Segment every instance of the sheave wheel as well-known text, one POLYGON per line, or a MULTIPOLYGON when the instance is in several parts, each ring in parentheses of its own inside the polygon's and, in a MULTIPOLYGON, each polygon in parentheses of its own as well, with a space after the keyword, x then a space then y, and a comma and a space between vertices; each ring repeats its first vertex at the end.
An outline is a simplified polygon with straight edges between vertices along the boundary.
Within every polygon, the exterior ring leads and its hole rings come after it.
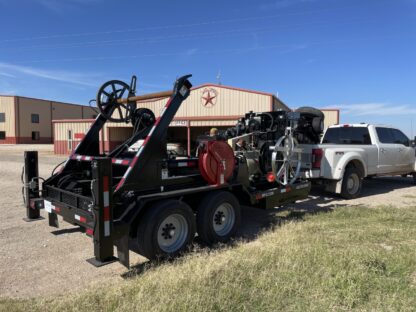
POLYGON ((343 179, 341 192, 341 196, 346 199, 352 199, 356 198, 360 195, 362 188, 362 175, 360 171, 356 168, 352 167, 348 167, 350 168, 346 168, 343 179))
POLYGON ((194 237, 195 233, 195 218, 193 212, 190 207, 186 204, 177 200, 165 200, 156 203, 154 206, 149 207, 147 211, 138 224, 137 235, 139 253, 151 260, 173 258, 185 251, 187 247, 194 237))
POLYGON ((200 238, 203 242, 209 245, 219 242, 227 242, 235 233, 241 221, 241 209, 238 201, 234 195, 225 191, 221 191, 219 192, 209 193, 204 197, 198 207, 197 214, 197 231, 200 238))

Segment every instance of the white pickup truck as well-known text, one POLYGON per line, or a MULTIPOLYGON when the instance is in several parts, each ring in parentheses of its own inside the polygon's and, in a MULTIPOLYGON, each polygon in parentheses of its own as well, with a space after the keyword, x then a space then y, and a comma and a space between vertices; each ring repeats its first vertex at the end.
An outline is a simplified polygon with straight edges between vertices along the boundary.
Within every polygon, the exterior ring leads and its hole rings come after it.
POLYGON ((400 175, 404 176, 413 175, 413 180, 416 184, 416 154, 410 140, 402 131, 388 126, 364 124, 346 124, 332 126, 327 129, 319 145, 301 145, 303 151, 312 155, 310 169, 303 172, 305 176, 315 182, 324 185, 327 191, 339 194, 343 197, 349 199, 358 197, 361 193, 363 177, 400 175))

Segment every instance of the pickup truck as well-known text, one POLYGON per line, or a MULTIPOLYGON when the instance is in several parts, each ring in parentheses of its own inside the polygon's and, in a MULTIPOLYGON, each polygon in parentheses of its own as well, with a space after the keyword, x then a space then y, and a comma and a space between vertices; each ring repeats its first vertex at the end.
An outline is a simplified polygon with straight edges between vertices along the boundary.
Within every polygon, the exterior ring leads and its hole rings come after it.
POLYGON ((323 184, 326 191, 338 194, 347 199, 357 198, 360 194, 362 187, 362 180, 367 177, 400 175, 405 176, 412 175, 414 184, 416 181, 416 152, 408 137, 400 130, 389 126, 365 124, 344 124, 328 127, 319 145, 300 145, 304 153, 310 153, 312 157, 309 169, 303 171, 306 178, 310 179, 317 184, 323 184))

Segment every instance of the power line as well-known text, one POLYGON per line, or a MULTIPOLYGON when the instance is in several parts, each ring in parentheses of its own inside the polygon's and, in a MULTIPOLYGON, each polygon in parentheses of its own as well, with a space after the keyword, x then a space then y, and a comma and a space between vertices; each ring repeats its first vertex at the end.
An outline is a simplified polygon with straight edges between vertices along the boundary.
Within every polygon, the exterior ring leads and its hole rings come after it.
MULTIPOLYGON (((86 41, 78 43, 58 44, 35 45, 29 46, 0 46, 3 49, 33 49, 46 48, 44 49, 88 47, 101 46, 107 46, 134 43, 156 43, 177 40, 202 39, 221 37, 226 35, 239 33, 245 35, 245 34, 273 32, 280 31, 280 30, 313 25, 325 25, 330 23, 332 25, 340 25, 352 22, 356 23, 362 20, 357 18, 358 19, 347 19, 343 21, 339 21, 335 24, 330 21, 320 21, 287 25, 283 25, 263 28, 257 28, 235 29, 222 31, 202 33, 195 33, 175 35, 146 38, 135 38, 94 41, 86 41)), ((367 22, 368 18, 363 21, 367 22)))
MULTIPOLYGON (((306 11, 300 12, 301 11, 287 13, 283 14, 279 14, 264 16, 259 16, 239 18, 219 20, 186 24, 177 24, 173 25, 157 26, 137 28, 132 28, 120 30, 114 30, 94 32, 73 33, 37 36, 22 38, 4 39, 0 40, 0 43, 6 43, 24 41, 28 41, 50 39, 54 39, 76 37, 92 36, 101 35, 105 35, 121 33, 140 32, 144 31, 163 30, 177 28, 181 28, 203 26, 207 26, 211 25, 228 23, 248 21, 259 20, 263 20, 267 19, 280 17, 285 16, 289 16, 311 14, 335 10, 330 8, 325 8, 323 9, 306 11)), ((358 6, 348 6, 341 8, 335 8, 339 10, 358 6)))

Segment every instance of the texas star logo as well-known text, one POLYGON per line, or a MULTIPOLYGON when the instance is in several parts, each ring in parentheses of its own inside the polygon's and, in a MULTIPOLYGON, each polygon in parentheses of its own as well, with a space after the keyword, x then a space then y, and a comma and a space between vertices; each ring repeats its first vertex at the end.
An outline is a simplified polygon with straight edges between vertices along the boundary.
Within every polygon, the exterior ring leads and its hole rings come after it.
POLYGON ((218 93, 215 89, 211 88, 207 88, 203 90, 201 99, 202 101, 202 105, 205 107, 209 108, 213 107, 216 103, 218 93))

